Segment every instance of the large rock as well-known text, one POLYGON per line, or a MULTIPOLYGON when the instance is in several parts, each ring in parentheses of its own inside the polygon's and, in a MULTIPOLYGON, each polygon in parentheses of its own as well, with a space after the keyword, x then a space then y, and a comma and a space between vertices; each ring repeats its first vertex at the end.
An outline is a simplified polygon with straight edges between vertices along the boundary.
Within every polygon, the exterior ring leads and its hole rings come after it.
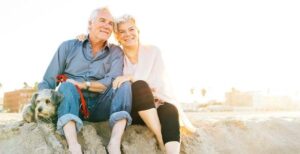
MULTIPOLYGON (((268 153, 277 154, 296 154, 300 153, 300 118, 271 118, 266 120, 256 119, 251 120, 233 119, 225 119, 216 121, 210 120, 202 120, 194 121, 198 128, 196 134, 190 134, 182 129, 181 140, 182 138, 181 150, 181 154, 258 154, 264 154, 268 153)), ((51 126, 41 124, 16 122, 11 124, 0 125, 0 153, 3 154, 38 154, 67 153, 67 147, 66 140, 61 136, 56 134, 51 126)), ((122 151, 126 154, 149 154, 162 153, 158 148, 157 143, 153 134, 145 126, 130 126, 125 132, 122 142, 122 151)), ((104 147, 108 144, 110 134, 110 129, 107 122, 99 123, 91 123, 85 122, 83 129, 77 136, 85 154, 106 154, 104 147)))

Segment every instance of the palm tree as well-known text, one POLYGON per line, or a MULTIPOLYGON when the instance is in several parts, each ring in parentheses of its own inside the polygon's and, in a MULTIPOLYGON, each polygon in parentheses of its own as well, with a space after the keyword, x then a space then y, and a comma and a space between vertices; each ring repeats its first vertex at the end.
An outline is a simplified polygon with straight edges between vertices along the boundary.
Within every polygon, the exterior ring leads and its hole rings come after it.
POLYGON ((201 92, 202 97, 204 97, 205 96, 207 92, 205 88, 203 88, 202 87, 201 92))
POLYGON ((23 82, 23 88, 26 88, 24 89, 29 88, 29 86, 27 82, 23 82))

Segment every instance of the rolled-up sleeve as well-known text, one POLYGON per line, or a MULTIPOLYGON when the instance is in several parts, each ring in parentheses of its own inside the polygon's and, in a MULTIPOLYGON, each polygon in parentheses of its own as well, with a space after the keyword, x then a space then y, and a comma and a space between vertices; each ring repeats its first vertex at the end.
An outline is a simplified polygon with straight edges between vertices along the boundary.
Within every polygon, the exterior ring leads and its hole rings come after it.
POLYGON ((69 42, 67 41, 61 44, 58 49, 51 61, 44 75, 42 82, 39 83, 38 88, 39 90, 46 89, 55 89, 56 85, 56 76, 63 73, 66 61, 67 52, 69 47, 69 42))
POLYGON ((123 67, 124 63, 123 56, 124 58, 122 49, 118 47, 113 47, 115 48, 110 49, 112 53, 111 58, 112 56, 111 62, 111 66, 109 72, 105 74, 104 78, 103 78, 99 80, 98 81, 107 87, 111 86, 112 83, 115 78, 123 74, 123 67))

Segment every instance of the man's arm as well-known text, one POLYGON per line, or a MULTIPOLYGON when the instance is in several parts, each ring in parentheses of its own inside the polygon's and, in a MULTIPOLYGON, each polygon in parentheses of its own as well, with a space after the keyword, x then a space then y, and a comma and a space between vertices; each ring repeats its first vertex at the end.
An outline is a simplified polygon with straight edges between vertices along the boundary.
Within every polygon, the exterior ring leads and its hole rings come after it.
POLYGON ((114 79, 123 74, 123 66, 124 62, 123 58, 123 52, 121 48, 117 46, 113 46, 111 50, 115 50, 110 54, 113 54, 112 57, 110 69, 108 73, 106 74, 104 78, 94 82, 92 80, 90 89, 91 91, 95 90, 99 92, 104 92, 108 87, 112 86, 112 81, 113 83, 114 79))
POLYGON ((68 49, 68 44, 69 43, 65 42, 61 44, 51 61, 44 75, 42 82, 39 83, 38 88, 39 90, 46 89, 55 89, 56 85, 56 76, 63 73, 65 67, 66 57, 67 56, 66 53, 68 49))
POLYGON ((101 83, 97 81, 91 81, 89 86, 87 83, 88 82, 81 82, 70 79, 68 79, 67 82, 71 82, 72 84, 77 85, 80 89, 87 90, 94 92, 104 92, 107 88, 106 86, 101 83))
POLYGON ((94 80, 90 81, 90 83, 88 86, 87 82, 82 82, 76 81, 72 79, 68 79, 67 82, 71 82, 72 84, 77 85, 80 89, 87 90, 94 92, 98 92, 102 93, 102 92, 106 91, 107 88, 112 85, 113 80, 119 76, 121 76, 123 73, 123 52, 120 47, 115 46, 110 50, 114 50, 110 53, 112 57, 110 69, 103 79, 98 80, 94 80))

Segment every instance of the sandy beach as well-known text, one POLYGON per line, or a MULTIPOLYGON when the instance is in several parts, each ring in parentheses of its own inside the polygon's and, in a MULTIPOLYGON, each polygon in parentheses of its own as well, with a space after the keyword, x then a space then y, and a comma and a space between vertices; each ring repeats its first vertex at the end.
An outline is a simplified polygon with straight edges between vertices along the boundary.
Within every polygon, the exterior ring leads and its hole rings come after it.
MULTIPOLYGON (((300 112, 188 112, 188 116, 197 127, 197 133, 191 134, 182 129, 181 140, 182 140, 181 149, 181 154, 255 154, 264 154, 268 153, 277 154, 295 154, 300 153, 300 112)), ((67 147, 65 139, 61 136, 57 135, 51 126, 45 125, 39 125, 35 123, 24 123, 20 122, 21 118, 19 114, 0 113, 0 154, 31 153, 50 153, 67 153, 67 147)), ((161 153, 157 146, 156 141, 152 133, 146 127, 140 126, 130 126, 125 132, 122 142, 122 151, 126 154, 161 153)), ((104 147, 107 143, 110 135, 110 131, 107 123, 90 123, 86 122, 84 128, 79 134, 79 140, 85 153, 93 154, 100 153, 105 153, 104 147)))

